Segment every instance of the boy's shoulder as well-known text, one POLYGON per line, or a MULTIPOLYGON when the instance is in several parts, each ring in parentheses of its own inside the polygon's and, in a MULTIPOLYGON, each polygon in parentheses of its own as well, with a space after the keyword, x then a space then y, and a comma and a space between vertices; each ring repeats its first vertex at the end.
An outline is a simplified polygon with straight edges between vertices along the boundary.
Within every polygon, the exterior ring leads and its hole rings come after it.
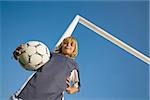
POLYGON ((75 60, 75 59, 68 58, 67 61, 67 62, 70 68, 71 67, 72 67, 76 69, 79 69, 78 64, 75 60))

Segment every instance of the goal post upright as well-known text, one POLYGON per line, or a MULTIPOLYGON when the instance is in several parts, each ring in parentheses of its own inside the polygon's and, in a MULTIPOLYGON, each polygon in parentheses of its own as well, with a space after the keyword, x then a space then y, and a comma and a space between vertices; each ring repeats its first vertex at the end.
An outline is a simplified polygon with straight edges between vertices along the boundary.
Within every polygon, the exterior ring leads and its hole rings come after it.
POLYGON ((79 16, 77 14, 67 29, 61 37, 55 46, 56 47, 58 47, 63 40, 65 38, 71 36, 73 32, 79 21, 79 16))

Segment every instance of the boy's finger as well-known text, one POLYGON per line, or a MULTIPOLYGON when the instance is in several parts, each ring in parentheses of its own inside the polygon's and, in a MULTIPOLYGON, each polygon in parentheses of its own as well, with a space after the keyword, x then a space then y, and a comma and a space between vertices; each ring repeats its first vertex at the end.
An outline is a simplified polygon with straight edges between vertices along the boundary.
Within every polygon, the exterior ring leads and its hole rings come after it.
POLYGON ((66 81, 70 82, 69 78, 68 80, 67 78, 66 81))
POLYGON ((66 81, 67 86, 70 87, 70 82, 66 81))
POLYGON ((23 49, 23 44, 22 44, 15 49, 19 51, 22 49, 23 49))
POLYGON ((65 79, 70 82, 70 79, 69 78, 65 79))
POLYGON ((66 91, 69 92, 70 92, 70 88, 66 88, 66 91))
POLYGON ((69 90, 69 88, 66 88, 66 90, 69 90))
POLYGON ((20 46, 15 49, 18 50, 18 51, 22 49, 22 46, 20 46))
POLYGON ((16 50, 15 52, 14 50, 14 55, 17 56, 19 56, 21 53, 21 51, 16 50))

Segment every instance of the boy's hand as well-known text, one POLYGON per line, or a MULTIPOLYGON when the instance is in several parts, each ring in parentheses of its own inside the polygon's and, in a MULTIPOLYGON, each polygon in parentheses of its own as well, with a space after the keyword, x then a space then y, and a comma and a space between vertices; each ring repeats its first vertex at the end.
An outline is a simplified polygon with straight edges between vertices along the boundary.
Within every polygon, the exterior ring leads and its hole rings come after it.
POLYGON ((77 92, 78 92, 78 88, 77 88, 73 86, 69 87, 68 88, 67 86, 66 91, 68 94, 73 94, 77 92))
POLYGON ((19 56, 23 51, 22 48, 23 48, 23 44, 20 45, 20 46, 16 48, 16 49, 13 53, 14 58, 17 60, 18 60, 19 56))
POLYGON ((78 88, 75 87, 70 85, 70 81, 68 77, 66 80, 66 83, 68 87, 66 88, 66 92, 69 94, 73 94, 77 92, 78 92, 78 88))

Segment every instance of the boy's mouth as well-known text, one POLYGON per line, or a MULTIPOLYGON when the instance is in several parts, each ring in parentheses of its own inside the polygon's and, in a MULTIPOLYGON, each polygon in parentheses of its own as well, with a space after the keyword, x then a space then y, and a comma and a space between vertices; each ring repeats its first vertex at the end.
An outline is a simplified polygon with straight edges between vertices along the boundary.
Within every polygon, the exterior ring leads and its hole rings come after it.
POLYGON ((65 49, 71 49, 69 47, 65 47, 65 49))

